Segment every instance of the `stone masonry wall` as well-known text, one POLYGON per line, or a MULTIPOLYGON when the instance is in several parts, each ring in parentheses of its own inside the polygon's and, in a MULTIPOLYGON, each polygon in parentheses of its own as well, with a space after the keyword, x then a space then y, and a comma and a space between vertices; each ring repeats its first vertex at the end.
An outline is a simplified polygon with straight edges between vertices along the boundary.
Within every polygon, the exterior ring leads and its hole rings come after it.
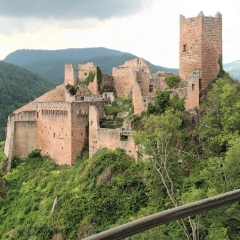
POLYGON ((8 117, 7 138, 6 137, 4 152, 6 156, 10 159, 10 161, 13 156, 23 157, 27 157, 29 153, 37 148, 37 132, 36 111, 24 111, 22 112, 17 114, 13 114, 8 117))
POLYGON ((131 96, 132 92, 132 87, 135 77, 136 79, 136 74, 133 72, 131 68, 122 68, 118 67, 112 69, 112 73, 114 78, 114 86, 116 91, 117 97, 126 97, 131 96))
POLYGON ((70 84, 71 85, 75 85, 77 79, 76 78, 75 71, 73 65, 74 64, 65 64, 64 67, 64 85, 70 84))
POLYGON ((102 80, 100 88, 101 86, 101 93, 106 92, 111 92, 115 91, 114 84, 114 79, 113 77, 106 74, 102 74, 102 80))
POLYGON ((110 129, 100 128, 99 125, 99 120, 98 111, 96 107, 94 106, 90 106, 89 109, 89 156, 92 157, 97 151, 98 150, 103 147, 106 147, 111 150, 115 150, 117 148, 121 148, 125 150, 126 154, 135 158, 136 161, 138 161, 138 155, 137 148, 134 143, 132 137, 128 136, 126 141, 121 141, 120 138, 121 134, 121 130, 119 129, 110 129))
POLYGON ((142 80, 143 84, 143 89, 147 92, 149 87, 147 83, 144 83, 146 80, 148 83, 151 78, 152 71, 151 67, 147 66, 143 59, 139 58, 137 58, 126 62, 122 65, 118 67, 113 68, 112 71, 112 75, 114 78, 114 86, 116 91, 117 97, 124 97, 131 96, 132 94, 132 90, 136 77, 138 81, 142 80), (137 71, 138 75, 134 73, 136 73, 137 71), (146 85, 147 87, 144 86, 146 85))
POLYGON ((42 155, 49 155, 56 163, 60 165, 65 164, 71 165, 73 160, 71 149, 72 141, 72 137, 71 114, 72 116, 71 107, 71 103, 65 102, 44 102, 42 103, 36 103, 36 108, 40 109, 40 112, 38 120, 38 149, 40 149, 42 155))
POLYGON ((194 69, 198 69, 202 70, 202 44, 203 46, 202 29, 203 19, 200 13, 197 17, 191 18, 185 18, 185 17, 181 15, 180 18, 180 44, 179 49, 180 63, 179 74, 183 81, 187 81, 189 73, 193 71, 194 69))
POLYGON ((206 88, 210 82, 216 78, 219 72, 219 67, 218 60, 219 58, 222 54, 222 16, 220 13, 216 13, 215 17, 203 17, 203 42, 202 51, 203 59, 202 66, 201 81, 201 85, 202 89, 206 88))
POLYGON ((188 79, 188 81, 187 94, 185 102, 185 109, 188 110, 199 106, 199 93, 200 95, 199 87, 200 71, 195 71, 191 73, 190 72, 188 79))
POLYGON ((144 110, 144 108, 142 98, 143 97, 142 94, 138 81, 135 79, 132 92, 132 100, 134 107, 134 114, 136 115, 140 115, 144 110))
POLYGON ((97 95, 99 95, 100 94, 98 90, 97 75, 97 68, 92 61, 88 63, 84 64, 79 64, 78 67, 78 77, 81 81, 82 80, 88 77, 90 71, 91 71, 96 74, 95 75, 93 82, 90 82, 88 86, 88 88, 92 94, 97 95))
POLYGON ((201 70, 200 83, 200 90, 205 89, 210 82, 217 77, 219 69, 218 60, 222 53, 222 16, 219 12, 213 17, 205 17, 201 11, 198 16, 193 18, 186 18, 181 15, 180 18, 180 49, 179 47, 180 55, 180 67, 179 72, 180 76, 183 81, 188 81, 188 74, 195 70, 201 70))

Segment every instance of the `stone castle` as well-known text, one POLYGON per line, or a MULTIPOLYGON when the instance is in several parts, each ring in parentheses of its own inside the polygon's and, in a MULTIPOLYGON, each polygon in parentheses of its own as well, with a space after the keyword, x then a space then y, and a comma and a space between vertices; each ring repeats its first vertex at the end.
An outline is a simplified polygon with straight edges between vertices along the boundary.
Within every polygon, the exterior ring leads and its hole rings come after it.
MULTIPOLYGON (((15 111, 8 117, 7 134, 4 152, 10 162, 13 156, 26 157, 32 150, 39 149, 42 155, 48 155, 58 164, 72 165, 80 155, 87 142, 89 146, 89 157, 93 156, 100 148, 105 147, 113 150, 118 147, 124 149, 128 155, 134 157, 138 162, 138 150, 131 136, 131 125, 125 122, 123 127, 115 129, 101 128, 99 122, 100 118, 105 117, 104 106, 106 101, 113 101, 115 97, 126 97, 131 96, 134 107, 134 114, 139 115, 146 110, 149 103, 154 104, 154 97, 158 91, 162 91, 169 88, 165 81, 166 73, 162 72, 152 73, 151 67, 146 64, 142 58, 136 58, 112 69, 112 77, 101 73, 94 63, 80 64, 76 72, 72 64, 65 64, 64 73, 64 82, 53 90, 36 99, 30 103, 15 111), (123 135, 126 141, 120 140, 123 135), (85 81, 91 77, 91 81, 85 81)), ((214 17, 204 16, 201 11, 198 16, 193 18, 186 18, 180 15, 180 66, 179 73, 181 80, 180 84, 172 90, 174 94, 178 94, 180 98, 186 97, 185 106, 186 110, 199 106, 199 95, 218 74, 219 70, 219 60, 222 54, 222 17, 219 12, 214 17)))

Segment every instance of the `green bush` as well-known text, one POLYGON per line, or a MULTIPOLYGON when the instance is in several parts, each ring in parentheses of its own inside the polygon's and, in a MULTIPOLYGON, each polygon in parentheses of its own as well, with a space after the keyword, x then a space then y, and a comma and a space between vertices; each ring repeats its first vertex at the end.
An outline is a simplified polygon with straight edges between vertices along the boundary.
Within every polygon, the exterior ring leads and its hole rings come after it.
POLYGON ((165 79, 165 81, 170 88, 173 88, 176 84, 180 82, 180 77, 177 75, 169 75, 171 76, 167 76, 165 79))

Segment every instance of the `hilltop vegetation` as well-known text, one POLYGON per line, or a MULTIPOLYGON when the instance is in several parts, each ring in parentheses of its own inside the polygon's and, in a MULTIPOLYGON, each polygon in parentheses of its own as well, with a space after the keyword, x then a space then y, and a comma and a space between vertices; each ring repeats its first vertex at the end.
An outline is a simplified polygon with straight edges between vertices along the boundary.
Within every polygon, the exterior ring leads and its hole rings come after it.
MULTIPOLYGON (((79 63, 80 64, 84 64, 88 62, 94 62, 95 65, 99 66, 102 72, 111 75, 112 73, 112 68, 122 65, 126 61, 131 60, 138 57, 132 54, 110 49, 100 47, 98 48, 83 48, 75 49, 53 50, 18 50, 9 54, 4 60, 5 61, 25 68, 33 72, 35 72, 46 78, 55 80, 61 83, 63 82, 64 68, 64 63, 73 63, 76 70, 79 63)), ((146 63, 152 67, 154 73, 159 70, 169 72, 177 73, 179 71, 176 69, 166 68, 159 66, 154 65, 146 61, 146 63)))
MULTIPOLYGON (((239 187, 240 164, 239 160, 240 150, 240 85, 225 74, 213 83, 202 95, 201 107, 194 113, 184 112, 183 103, 178 97, 170 99, 170 91, 164 91, 156 95, 156 106, 149 106, 148 110, 139 117, 133 115, 131 118, 134 124, 136 132, 133 136, 140 149, 140 153, 147 154, 149 158, 136 164, 133 159, 126 155, 122 150, 110 151, 102 149, 92 158, 79 159, 73 167, 57 166, 46 156, 40 157, 38 153, 33 153, 26 159, 13 159, 13 169, 11 173, 1 173, 2 178, 6 181, 5 198, 0 198, 0 239, 53 239, 80 239, 84 237, 150 214, 235 189, 239 187), (52 215, 51 212, 54 200, 57 196, 57 203, 52 215)), ((240 205, 236 203, 231 205, 186 218, 181 221, 170 223, 128 238, 132 240, 156 239, 231 240, 239 239, 240 223, 240 205)), ((2 154, 0 166, 4 166, 5 158, 2 154)), ((110 107, 107 111, 115 111, 110 107)))
POLYGON ((57 85, 56 82, 50 81, 44 78, 25 69, 18 67, 17 66, 0 61, 0 87, 1 91, 0 98, 0 141, 5 140, 5 129, 7 125, 7 119, 8 115, 12 113, 13 111, 17 109, 38 97, 44 93, 52 89, 57 85))

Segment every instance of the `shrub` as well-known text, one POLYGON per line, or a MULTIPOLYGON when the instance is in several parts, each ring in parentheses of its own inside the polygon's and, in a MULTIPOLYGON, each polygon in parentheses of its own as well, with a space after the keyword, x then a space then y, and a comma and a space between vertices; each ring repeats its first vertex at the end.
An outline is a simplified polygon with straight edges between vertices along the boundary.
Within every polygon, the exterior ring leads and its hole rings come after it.
POLYGON ((41 150, 37 149, 33 150, 28 156, 30 158, 39 158, 40 157, 41 159, 41 153, 40 155, 41 150))
POLYGON ((165 79, 165 81, 170 88, 173 88, 176 84, 180 82, 180 77, 177 75, 173 75, 171 76, 167 76, 165 79))

